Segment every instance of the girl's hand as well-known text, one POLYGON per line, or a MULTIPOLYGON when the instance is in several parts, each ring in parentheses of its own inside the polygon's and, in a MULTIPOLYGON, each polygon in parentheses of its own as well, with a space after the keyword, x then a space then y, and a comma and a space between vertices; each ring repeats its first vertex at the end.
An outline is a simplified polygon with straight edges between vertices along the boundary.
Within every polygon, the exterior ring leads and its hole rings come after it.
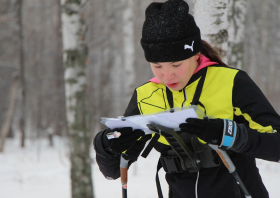
POLYGON ((124 128, 112 129, 108 129, 103 132, 102 142, 105 149, 106 150, 113 153, 117 154, 118 153, 122 153, 122 152, 130 149, 136 142, 141 136, 145 135, 145 133, 141 130, 134 130, 130 127, 126 127, 124 128), (108 133, 114 132, 115 131, 116 131, 121 133, 119 137, 118 138, 108 139, 107 136, 108 133))
POLYGON ((180 124, 179 126, 182 132, 186 132, 190 134, 195 135, 201 139, 209 143, 228 147, 232 145, 234 141, 234 139, 236 132, 236 125, 234 121, 223 119, 209 119, 206 117, 202 120, 203 119, 188 118, 185 123, 180 124))

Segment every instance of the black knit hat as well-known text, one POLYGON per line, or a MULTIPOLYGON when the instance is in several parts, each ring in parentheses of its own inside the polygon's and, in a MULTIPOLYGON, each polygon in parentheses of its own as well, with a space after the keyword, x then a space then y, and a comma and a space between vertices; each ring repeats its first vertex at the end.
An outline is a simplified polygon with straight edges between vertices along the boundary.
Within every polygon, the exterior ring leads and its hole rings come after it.
POLYGON ((203 45, 201 39, 200 33, 200 29, 196 25, 193 16, 189 14, 189 6, 185 1, 181 0, 169 0, 163 3, 152 2, 147 8, 145 13, 146 17, 145 21, 143 25, 142 34, 141 44, 144 51, 146 60, 149 62, 171 62, 184 60, 189 58, 201 51, 203 45))

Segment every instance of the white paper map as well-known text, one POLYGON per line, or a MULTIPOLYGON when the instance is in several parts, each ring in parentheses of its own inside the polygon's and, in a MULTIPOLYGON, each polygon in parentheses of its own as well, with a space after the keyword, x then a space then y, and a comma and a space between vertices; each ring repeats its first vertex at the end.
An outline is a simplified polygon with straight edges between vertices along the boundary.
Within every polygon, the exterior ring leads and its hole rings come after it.
POLYGON ((151 115, 139 115, 126 117, 114 118, 101 118, 101 122, 107 126, 107 127, 112 129, 116 128, 131 127, 134 129, 139 129, 143 130, 146 134, 154 133, 148 129, 147 124, 152 124, 152 123, 164 126, 165 127, 176 129, 179 128, 179 124, 183 123, 185 122, 187 118, 198 118, 196 111, 192 108, 191 108, 183 110, 178 111, 174 111, 172 114, 169 110, 164 112, 151 115))

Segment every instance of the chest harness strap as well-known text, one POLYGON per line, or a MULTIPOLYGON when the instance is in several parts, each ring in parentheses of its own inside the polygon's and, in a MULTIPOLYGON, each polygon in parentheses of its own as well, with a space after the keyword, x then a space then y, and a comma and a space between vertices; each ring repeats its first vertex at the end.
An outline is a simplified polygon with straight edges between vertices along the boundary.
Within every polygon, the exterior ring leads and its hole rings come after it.
MULTIPOLYGON (((206 110, 204 106, 199 100, 202 90, 206 75, 207 71, 207 68, 205 68, 202 73, 201 77, 199 81, 194 95, 193 100, 191 103, 191 105, 199 105, 204 108, 206 115, 206 110)), ((160 135, 154 135, 154 136, 149 143, 141 155, 144 158, 146 158, 149 154, 152 149, 157 141, 159 139, 160 135)), ((166 93, 168 102, 171 109, 171 112, 174 106, 173 99, 173 97, 172 92, 166 87, 166 93)))
POLYGON ((191 103, 191 105, 199 105, 204 108, 205 112, 206 116, 207 115, 206 113, 206 109, 205 107, 199 100, 203 87, 205 80, 207 72, 207 68, 206 68, 201 72, 203 72, 201 77, 198 83, 193 99, 191 103))
MULTIPOLYGON (((165 137, 172 149, 167 151, 167 154, 161 156, 158 162, 156 178, 156 182, 158 193, 159 198, 164 198, 162 193, 158 175, 158 171, 163 167, 166 173, 170 173, 193 172, 197 172, 201 168, 207 168, 219 166, 220 162, 218 157, 214 151, 207 145, 200 143, 196 136, 190 136, 190 141, 192 150, 187 146, 179 135, 180 132, 173 131, 175 130, 154 124, 148 124, 149 129, 156 132, 154 136, 148 145, 145 149, 141 156, 146 158, 157 141, 161 135, 165 137)), ((203 87, 207 71, 207 67, 202 71, 202 75, 198 83, 191 105, 199 105, 204 108, 205 113, 206 115, 206 110, 203 104, 199 100, 203 87)), ((172 92, 166 87, 166 92, 169 105, 172 110, 173 107, 173 99, 172 92)), ((172 198, 172 188, 169 192, 169 197, 172 198)))

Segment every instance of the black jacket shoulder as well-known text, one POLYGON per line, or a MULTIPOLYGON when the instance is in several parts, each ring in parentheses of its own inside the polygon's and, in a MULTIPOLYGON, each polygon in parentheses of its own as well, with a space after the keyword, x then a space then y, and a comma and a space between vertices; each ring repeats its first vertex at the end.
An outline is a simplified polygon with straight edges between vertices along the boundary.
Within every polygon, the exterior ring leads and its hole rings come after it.
MULTIPOLYGON (((279 116, 267 99, 260 89, 255 83, 248 75, 245 71, 239 70, 234 80, 233 93, 233 100, 232 98, 233 107, 240 109, 243 114, 248 114, 252 121, 259 124, 263 126, 267 126, 271 125, 274 129, 280 132, 280 118, 279 116)), ((247 123, 247 127, 250 123, 247 123)))
POLYGON ((124 116, 128 117, 127 116, 139 115, 140 113, 139 108, 138 110, 137 97, 137 93, 136 89, 135 89, 130 101, 125 111, 124 116))
POLYGON ((233 96, 232 101, 235 113, 234 119, 237 123, 241 123, 248 129, 246 129, 248 136, 246 145, 240 152, 248 155, 252 157, 272 161, 279 161, 280 157, 280 117, 274 109, 260 89, 255 83, 248 75, 245 71, 239 70, 234 80, 233 92, 233 96))

